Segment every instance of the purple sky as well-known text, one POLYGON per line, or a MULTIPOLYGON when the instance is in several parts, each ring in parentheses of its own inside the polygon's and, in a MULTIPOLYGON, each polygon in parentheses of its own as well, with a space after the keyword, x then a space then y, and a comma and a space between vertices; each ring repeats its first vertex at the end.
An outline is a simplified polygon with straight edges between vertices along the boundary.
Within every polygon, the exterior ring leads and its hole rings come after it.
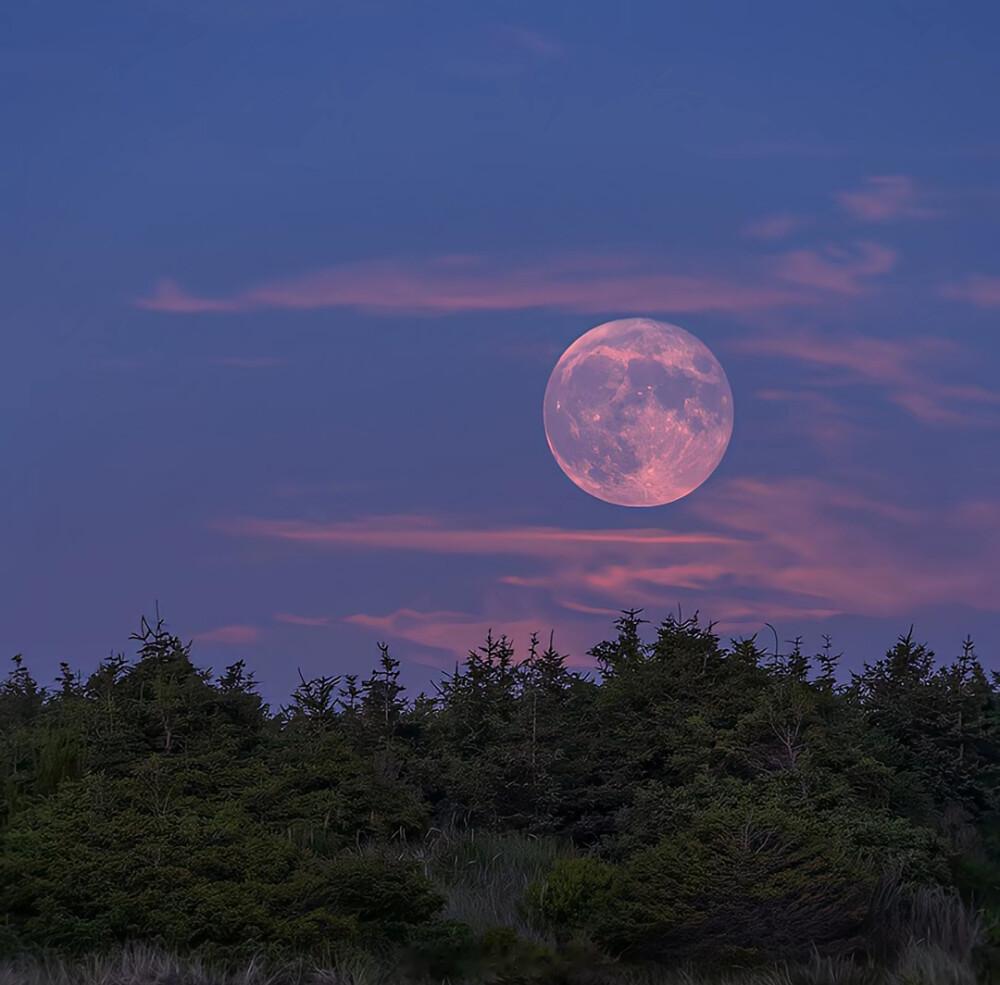
POLYGON ((3 514, 0 520, 0 613, 7 652, 23 651, 44 678, 65 658, 85 669, 116 648, 154 602, 214 667, 245 656, 276 698, 304 674, 368 669, 380 638, 392 641, 416 687, 495 627, 518 640, 551 628, 578 664, 621 606, 645 606, 650 617, 698 608, 727 634, 756 633, 765 620, 816 648, 830 631, 851 666, 876 656, 911 624, 945 657, 971 632, 986 663, 1000 669, 1000 248, 1000 131, 991 108, 1000 89, 1000 14, 994 4, 804 4, 409 3, 234 0, 112 0, 101 5, 14 0, 0 13, 2 322, 3 514), (571 485, 550 457, 540 419, 548 372, 568 343, 602 320, 639 315, 673 321, 707 342, 728 371, 737 409, 734 437, 720 469, 697 493, 666 508, 629 510, 598 502, 571 485))

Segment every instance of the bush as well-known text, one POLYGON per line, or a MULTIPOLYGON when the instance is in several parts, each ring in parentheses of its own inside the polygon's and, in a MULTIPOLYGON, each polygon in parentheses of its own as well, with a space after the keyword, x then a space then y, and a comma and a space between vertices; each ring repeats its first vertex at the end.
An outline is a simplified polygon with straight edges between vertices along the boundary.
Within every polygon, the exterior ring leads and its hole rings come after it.
POLYGON ((217 957, 236 957, 264 950, 276 954, 314 954, 362 939, 373 946, 405 939, 408 927, 428 921, 443 902, 413 862, 395 859, 372 859, 349 855, 324 860, 256 822, 236 804, 156 800, 132 780, 113 781, 97 776, 64 785, 56 795, 19 814, 4 834, 0 859, 0 906, 20 946, 51 948, 74 954, 139 939, 217 957))
POLYGON ((347 855, 326 862, 322 865, 328 902, 338 911, 351 914, 365 927, 368 934, 376 933, 392 941, 406 940, 411 926, 424 924, 440 911, 444 901, 414 863, 404 859, 347 855))
POLYGON ((835 830, 781 809, 718 808, 701 815, 691 825, 662 840, 657 846, 637 853, 625 863, 613 907, 609 907, 594 936, 614 953, 653 959, 697 958, 718 961, 754 961, 766 956, 795 957, 814 949, 850 945, 862 928, 874 875, 843 847, 835 830))
POLYGON ((587 929, 603 917, 614 896, 618 879, 618 869, 593 857, 559 859, 546 878, 532 884, 525 895, 525 906, 529 914, 543 926, 572 931, 587 929))

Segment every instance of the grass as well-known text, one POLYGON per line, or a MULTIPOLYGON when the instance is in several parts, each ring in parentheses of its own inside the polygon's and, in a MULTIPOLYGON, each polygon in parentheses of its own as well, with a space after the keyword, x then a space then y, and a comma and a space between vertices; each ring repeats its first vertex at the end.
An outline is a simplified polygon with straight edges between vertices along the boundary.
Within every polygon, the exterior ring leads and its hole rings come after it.
POLYGON ((524 918, 519 906, 528 886, 544 876, 558 858, 571 853, 569 847, 554 839, 533 836, 474 832, 467 833, 441 832, 427 845, 422 861, 427 875, 440 887, 446 898, 444 917, 464 922, 478 932, 494 927, 510 927, 526 938, 549 943, 545 937, 524 918))
MULTIPOLYGON (((257 961, 235 970, 225 970, 150 947, 137 945, 112 955, 71 964, 55 959, 36 958, 0 964, 0 985, 409 985, 389 967, 365 958, 349 959, 329 968, 290 966, 270 970, 257 961)), ((859 967, 844 959, 818 958, 799 966, 705 976, 685 970, 655 972, 627 971, 608 977, 587 977, 585 985, 976 985, 976 978, 970 965, 933 946, 915 944, 906 949, 898 966, 890 971, 859 967)), ((448 985, 482 985, 452 981, 448 985)))
POLYGON ((545 875, 557 859, 574 853, 569 845, 555 838, 513 833, 433 829, 421 842, 394 841, 391 846, 371 844, 357 849, 363 854, 390 854, 395 858, 407 858, 417 863, 446 899, 442 918, 464 922, 477 933, 496 927, 510 927, 526 938, 549 944, 549 939, 526 920, 520 909, 520 903, 528 886, 545 875))

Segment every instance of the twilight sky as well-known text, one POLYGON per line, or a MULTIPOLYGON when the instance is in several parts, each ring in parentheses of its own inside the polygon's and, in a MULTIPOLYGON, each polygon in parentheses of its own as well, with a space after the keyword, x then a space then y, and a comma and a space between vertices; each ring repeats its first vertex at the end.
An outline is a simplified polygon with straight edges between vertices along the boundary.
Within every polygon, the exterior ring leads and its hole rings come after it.
POLYGON ((495 627, 518 640, 552 627, 577 664, 620 606, 645 606, 652 617, 699 608, 729 635, 755 633, 766 619, 813 648, 831 631, 849 666, 877 656, 909 623, 945 657, 971 632, 992 667, 1000 638, 1000 129, 993 111, 1000 84, 1000 9, 985 3, 496 3, 321 0, 9 0, 0 12, 0 242, 2 283, 0 601, 3 648, 24 652, 43 677, 63 658, 86 668, 117 648, 155 599, 204 664, 247 658, 274 697, 288 693, 297 675, 368 669, 379 639, 390 639, 416 687, 495 627), (551 458, 541 424, 542 397, 550 369, 569 342, 602 320, 645 315, 677 323, 709 344, 728 372, 737 409, 733 441, 717 473, 689 498, 659 509, 628 509, 597 502, 571 484, 551 458))

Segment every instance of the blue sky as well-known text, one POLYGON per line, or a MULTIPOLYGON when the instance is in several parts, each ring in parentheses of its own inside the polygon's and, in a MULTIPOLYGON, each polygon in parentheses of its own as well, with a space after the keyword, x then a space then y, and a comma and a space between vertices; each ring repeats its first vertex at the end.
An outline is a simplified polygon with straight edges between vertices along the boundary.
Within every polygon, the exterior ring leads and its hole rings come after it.
POLYGON ((364 670, 387 637, 416 687, 493 625, 516 636, 552 627, 576 660, 606 633, 611 611, 636 604, 656 618, 679 605, 717 619, 727 635, 756 632, 765 620, 814 647, 830 631, 853 665, 873 657, 911 624, 947 657, 971 631, 989 664, 1000 636, 1000 463, 1000 250, 1000 134, 990 109, 1000 85, 1000 13, 990 4, 797 4, 397 3, 132 0, 91 5, 13 0, 0 14, 2 268, 4 513, 0 521, 0 615, 6 649, 25 652, 44 677, 64 658, 86 668, 116 647, 154 600, 207 664, 247 657, 275 696, 287 692, 296 674, 364 670), (559 352, 592 325, 635 314, 673 321, 705 340, 725 366, 735 393, 736 429, 728 454, 711 481, 684 501, 651 511, 614 508, 576 490, 551 459, 541 426, 541 394, 559 352))

